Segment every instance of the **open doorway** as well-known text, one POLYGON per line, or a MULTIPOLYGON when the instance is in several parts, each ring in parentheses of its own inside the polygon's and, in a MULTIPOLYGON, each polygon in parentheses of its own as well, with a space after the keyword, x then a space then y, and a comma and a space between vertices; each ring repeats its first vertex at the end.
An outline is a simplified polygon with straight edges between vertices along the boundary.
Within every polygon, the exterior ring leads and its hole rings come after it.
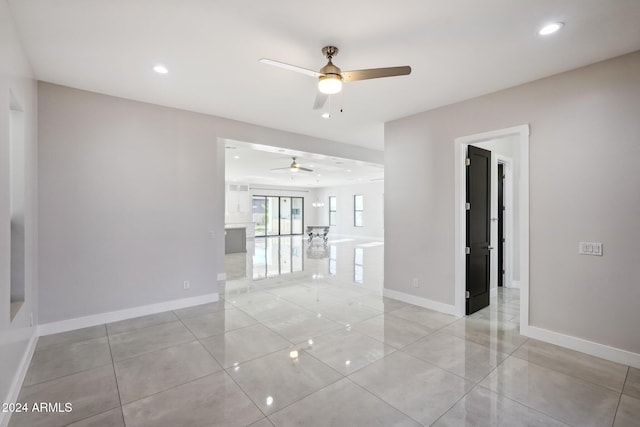
MULTIPOLYGON (((455 146, 456 154, 456 179, 455 270, 455 292, 456 310, 459 315, 465 315, 466 297, 466 253, 467 231, 466 214, 466 167, 467 150, 470 145, 491 150, 491 186, 492 190, 490 223, 491 233, 491 247, 496 248, 502 243, 498 241, 498 165, 501 164, 505 172, 505 217, 503 224, 505 234, 504 255, 504 289, 520 288, 518 313, 521 326, 528 326, 528 273, 529 269, 528 258, 529 237, 528 232, 529 217, 528 212, 529 197, 528 192, 528 160, 529 130, 528 125, 521 126, 457 138, 455 146)), ((498 278, 501 273, 498 269, 498 253, 494 249, 491 256, 490 290, 493 298, 498 296, 498 278)))
MULTIPOLYGON (((296 273, 306 274, 315 267, 321 277, 337 277, 352 271, 348 281, 357 284, 362 283, 364 258, 374 260, 382 251, 384 169, 382 165, 341 157, 337 157, 229 139, 219 140, 223 154, 225 181, 225 279, 232 281, 242 279, 255 280, 279 277, 287 280, 296 273), (327 239, 307 239, 309 229, 330 228, 327 239), (331 255, 344 253, 345 257, 337 257, 353 265, 336 268, 336 256, 331 263, 331 255), (375 252, 376 256, 365 257, 365 252, 375 252), (350 246, 363 244, 365 249, 350 246), (356 194, 361 202, 356 203, 356 194)), ((367 264, 369 271, 382 263, 373 261, 367 264)), ((371 278, 381 276, 377 271, 366 275, 371 278)))

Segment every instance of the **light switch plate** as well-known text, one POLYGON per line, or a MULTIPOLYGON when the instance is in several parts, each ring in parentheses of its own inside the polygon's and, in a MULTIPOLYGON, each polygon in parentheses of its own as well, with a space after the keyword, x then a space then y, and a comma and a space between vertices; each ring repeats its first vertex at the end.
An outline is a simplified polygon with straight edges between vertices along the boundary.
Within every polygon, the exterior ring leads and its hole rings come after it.
POLYGON ((603 247, 602 243, 590 242, 579 242, 579 254, 584 255, 599 256, 603 256, 603 247))

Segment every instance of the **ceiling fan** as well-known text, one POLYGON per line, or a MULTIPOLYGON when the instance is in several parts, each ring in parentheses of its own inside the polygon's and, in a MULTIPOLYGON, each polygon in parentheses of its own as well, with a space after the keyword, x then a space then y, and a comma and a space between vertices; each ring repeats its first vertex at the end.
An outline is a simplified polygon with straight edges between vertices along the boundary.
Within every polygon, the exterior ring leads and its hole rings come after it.
POLYGON ((306 168, 300 165, 296 162, 296 157, 292 157, 293 162, 292 162, 290 166, 282 168, 277 168, 271 169, 272 171, 281 170, 289 170, 292 172, 304 171, 307 172, 313 172, 313 170, 308 168, 306 168))
POLYGON ((262 63, 276 66, 317 78, 319 79, 318 84, 319 93, 316 98, 313 108, 318 109, 323 107, 329 95, 335 94, 341 91, 343 82, 347 82, 377 78, 407 75, 411 73, 411 67, 407 66, 367 69, 347 71, 343 71, 332 63, 332 59, 340 50, 334 46, 327 46, 321 49, 323 54, 329 62, 317 72, 315 71, 271 59, 263 58, 258 61, 262 63))

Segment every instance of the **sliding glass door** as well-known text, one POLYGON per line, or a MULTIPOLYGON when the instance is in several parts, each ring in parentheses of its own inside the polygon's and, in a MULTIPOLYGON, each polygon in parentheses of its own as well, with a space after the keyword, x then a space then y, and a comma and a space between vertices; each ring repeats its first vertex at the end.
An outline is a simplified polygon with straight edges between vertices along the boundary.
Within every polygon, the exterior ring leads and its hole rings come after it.
POLYGON ((295 197, 263 196, 257 195, 253 197, 253 220, 255 223, 255 236, 270 236, 299 234, 303 234, 303 197, 295 197))
POLYGON ((291 231, 291 197, 280 197, 280 235, 288 235, 292 234, 291 231))
POLYGON ((293 197, 291 200, 291 234, 303 234, 303 197, 293 197))
POLYGON ((266 196, 266 203, 267 207, 266 212, 266 236, 272 236, 279 235, 279 197, 266 196))

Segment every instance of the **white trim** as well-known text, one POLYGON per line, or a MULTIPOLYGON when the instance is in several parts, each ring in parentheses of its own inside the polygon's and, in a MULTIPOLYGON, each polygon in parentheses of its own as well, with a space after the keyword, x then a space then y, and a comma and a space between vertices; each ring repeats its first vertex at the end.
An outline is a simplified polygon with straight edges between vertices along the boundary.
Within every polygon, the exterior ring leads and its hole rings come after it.
POLYGON ((217 292, 194 297, 174 300, 126 309, 70 319, 42 324, 38 325, 38 335, 42 336, 84 328, 147 315, 213 302, 219 301, 219 295, 217 292))
POLYGON ((385 288, 383 290, 383 296, 425 308, 452 315, 457 315, 455 306, 420 297, 402 292, 401 292, 385 288))
POLYGON ((217 276, 217 281, 225 281, 227 276, 226 277, 226 273, 218 273, 217 276))
POLYGON ((514 127, 455 138, 454 151, 455 169, 454 183, 455 187, 454 248, 454 274, 455 280, 454 291, 455 313, 460 316, 465 316, 465 263, 465 255, 464 250, 466 239, 465 188, 466 178, 465 162, 467 145, 507 136, 519 135, 520 149, 520 181, 519 185, 520 217, 520 264, 521 294, 520 301, 521 309, 520 320, 521 328, 528 326, 529 314, 529 294, 528 290, 529 270, 529 125, 522 125, 514 127))
POLYGON ((520 281, 513 280, 512 279, 510 287, 509 285, 508 288, 516 289, 520 289, 521 288, 520 283, 520 281))
POLYGON ((521 334, 536 339, 601 358, 640 369, 640 354, 624 350, 576 337, 563 334, 532 326, 521 328, 521 334))
MULTIPOLYGON (((18 368, 15 373, 5 400, 2 402, 13 403, 17 401, 18 397, 34 352, 36 347, 37 339, 37 334, 34 334, 29 341, 18 368)), ((0 427, 7 427, 11 417, 11 412, 4 413, 0 412, 0 427)))
POLYGON ((498 294, 498 287, 495 287, 490 289, 490 298, 493 298, 497 296, 498 294))

